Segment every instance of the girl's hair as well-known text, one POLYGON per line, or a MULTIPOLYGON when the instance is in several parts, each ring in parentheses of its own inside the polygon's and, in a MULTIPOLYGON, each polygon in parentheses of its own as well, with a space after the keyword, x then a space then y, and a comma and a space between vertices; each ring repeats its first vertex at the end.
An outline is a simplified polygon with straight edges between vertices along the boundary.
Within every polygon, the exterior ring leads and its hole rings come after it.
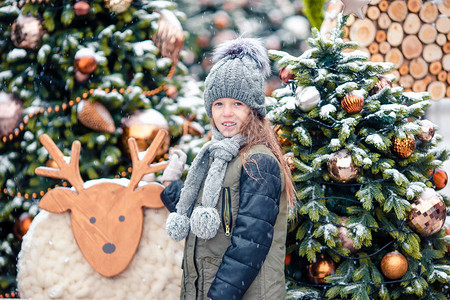
POLYGON ((251 111, 247 119, 241 127, 241 131, 246 143, 239 153, 243 162, 244 162, 248 159, 243 155, 253 146, 261 144, 267 146, 275 156, 280 164, 284 175, 285 183, 285 187, 288 205, 291 214, 293 214, 296 203, 295 190, 290 169, 283 157, 283 152, 279 141, 270 121, 261 116, 252 106, 251 111))

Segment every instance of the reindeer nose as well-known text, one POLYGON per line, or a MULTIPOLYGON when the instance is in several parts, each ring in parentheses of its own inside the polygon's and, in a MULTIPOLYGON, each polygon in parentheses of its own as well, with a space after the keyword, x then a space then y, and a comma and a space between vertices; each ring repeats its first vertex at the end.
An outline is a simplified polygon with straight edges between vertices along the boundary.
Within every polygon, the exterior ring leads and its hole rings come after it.
POLYGON ((109 254, 114 252, 116 248, 114 244, 110 243, 106 243, 102 248, 105 253, 109 254))

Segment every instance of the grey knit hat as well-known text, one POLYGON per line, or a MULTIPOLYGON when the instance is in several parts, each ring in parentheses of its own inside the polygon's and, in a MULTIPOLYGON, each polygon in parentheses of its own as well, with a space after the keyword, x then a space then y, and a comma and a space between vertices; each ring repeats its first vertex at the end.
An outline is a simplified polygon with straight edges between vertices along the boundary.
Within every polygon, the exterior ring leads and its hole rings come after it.
POLYGON ((212 103, 216 100, 222 98, 232 98, 243 102, 251 107, 255 108, 260 115, 265 116, 266 112, 265 105, 265 98, 264 81, 270 74, 270 64, 266 49, 258 39, 250 38, 239 38, 234 40, 228 41, 218 46, 215 51, 213 57, 213 62, 215 63, 205 81, 204 104, 208 117, 212 116, 211 109, 212 103))

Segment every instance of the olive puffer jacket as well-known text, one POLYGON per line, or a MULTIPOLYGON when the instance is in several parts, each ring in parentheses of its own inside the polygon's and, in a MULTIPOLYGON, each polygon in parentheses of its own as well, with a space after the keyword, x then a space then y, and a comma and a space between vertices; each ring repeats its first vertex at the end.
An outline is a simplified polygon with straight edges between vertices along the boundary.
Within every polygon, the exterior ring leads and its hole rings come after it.
MULTIPOLYGON (((285 299, 284 262, 287 215, 286 196, 284 190, 284 178, 279 165, 273 154, 264 146, 255 146, 247 153, 249 158, 244 169, 239 155, 228 164, 221 195, 217 207, 222 223, 216 235, 213 239, 205 241, 190 233, 186 240, 185 253, 183 263, 182 299, 247 299, 285 299)), ((175 181, 162 192, 161 198, 168 209, 174 211, 183 186, 182 181, 175 181)), ((200 205, 202 192, 201 191, 195 205, 200 205)))

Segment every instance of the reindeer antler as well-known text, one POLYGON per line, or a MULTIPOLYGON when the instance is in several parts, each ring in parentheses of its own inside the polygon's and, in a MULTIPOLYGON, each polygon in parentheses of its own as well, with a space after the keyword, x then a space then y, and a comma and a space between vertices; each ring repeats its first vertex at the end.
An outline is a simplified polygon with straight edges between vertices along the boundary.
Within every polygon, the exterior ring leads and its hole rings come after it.
POLYGON ((64 179, 68 181, 75 188, 78 193, 84 190, 83 183, 79 170, 79 160, 80 150, 81 146, 79 141, 75 141, 72 143, 72 147, 70 159, 70 163, 68 164, 64 161, 64 156, 62 153, 53 141, 47 134, 44 134, 39 137, 40 141, 58 165, 59 169, 50 168, 46 167, 40 167, 36 168, 35 173, 40 176, 50 177, 58 179, 64 179))
POLYGON ((133 169, 128 187, 134 190, 144 175, 150 173, 156 172, 164 170, 167 166, 168 162, 161 163, 149 165, 154 159, 159 148, 163 142, 165 137, 168 133, 164 130, 160 130, 157 134, 146 153, 143 159, 139 161, 138 154, 138 149, 135 138, 129 138, 128 143, 132 160, 133 169))

